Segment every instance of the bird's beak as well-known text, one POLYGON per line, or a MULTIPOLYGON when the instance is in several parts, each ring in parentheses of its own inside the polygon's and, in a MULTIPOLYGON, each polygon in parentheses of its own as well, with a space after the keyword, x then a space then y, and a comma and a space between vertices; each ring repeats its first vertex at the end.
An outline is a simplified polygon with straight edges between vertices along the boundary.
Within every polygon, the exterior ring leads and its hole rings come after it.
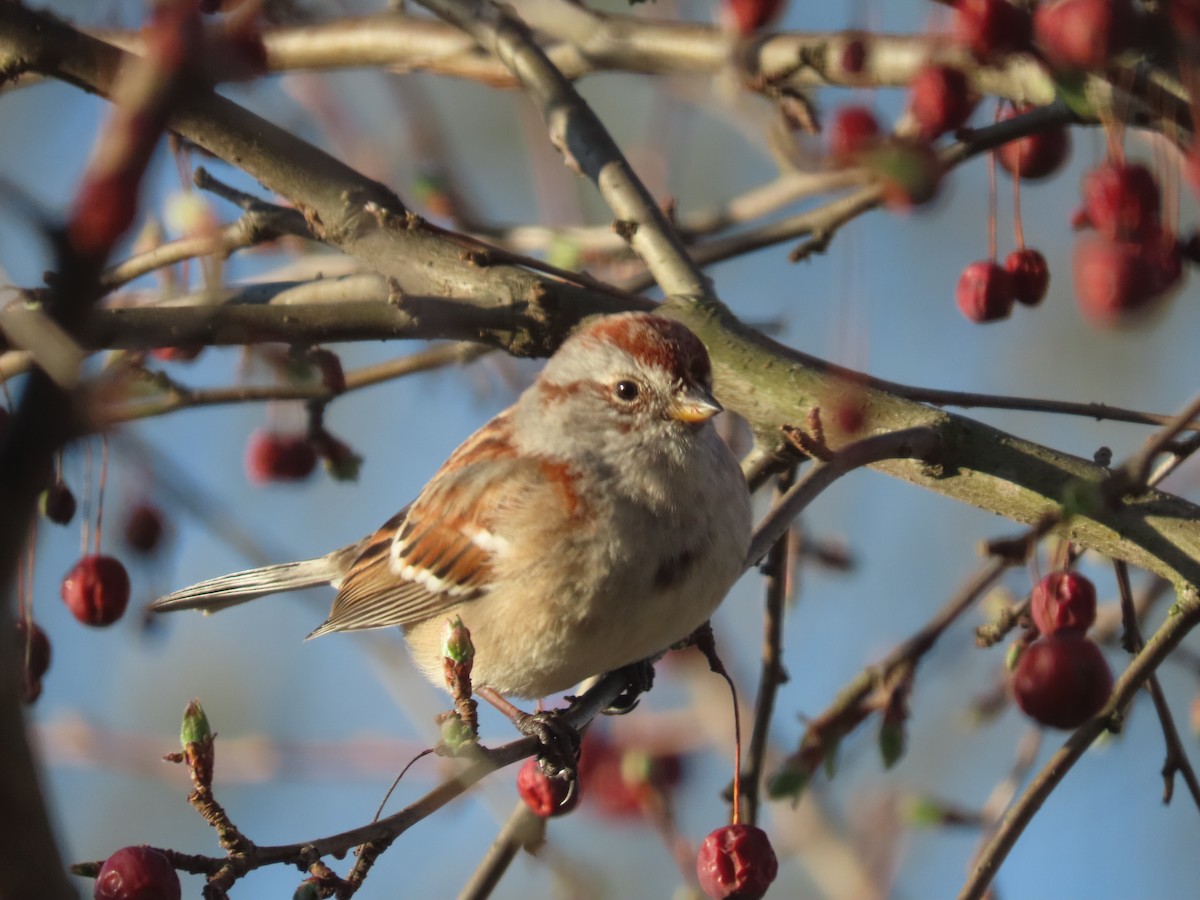
POLYGON ((672 417, 687 424, 698 424, 707 421, 724 409, 708 390, 700 386, 691 386, 676 395, 672 408, 672 417))

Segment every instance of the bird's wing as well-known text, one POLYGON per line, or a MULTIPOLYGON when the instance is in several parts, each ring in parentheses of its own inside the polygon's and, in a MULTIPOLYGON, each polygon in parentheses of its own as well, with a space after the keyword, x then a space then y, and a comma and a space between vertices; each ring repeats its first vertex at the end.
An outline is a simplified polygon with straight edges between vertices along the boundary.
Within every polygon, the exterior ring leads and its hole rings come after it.
POLYGON ((511 443, 511 430, 507 414, 501 414, 457 449, 413 504, 368 538, 341 584, 327 621, 310 636, 339 631, 368 629, 416 623, 480 595, 488 583, 494 555, 507 549, 504 540, 493 532, 493 523, 504 504, 530 484, 530 470, 538 465, 517 455, 511 443))

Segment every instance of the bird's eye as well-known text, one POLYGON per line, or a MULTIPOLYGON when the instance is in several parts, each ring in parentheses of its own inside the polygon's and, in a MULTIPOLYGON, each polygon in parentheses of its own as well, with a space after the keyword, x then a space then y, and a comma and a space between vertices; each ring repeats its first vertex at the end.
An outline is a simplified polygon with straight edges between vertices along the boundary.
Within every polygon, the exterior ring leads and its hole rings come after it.
POLYGON ((634 400, 638 397, 640 390, 638 385, 635 381, 629 380, 620 380, 614 387, 614 395, 625 402, 630 402, 634 400))

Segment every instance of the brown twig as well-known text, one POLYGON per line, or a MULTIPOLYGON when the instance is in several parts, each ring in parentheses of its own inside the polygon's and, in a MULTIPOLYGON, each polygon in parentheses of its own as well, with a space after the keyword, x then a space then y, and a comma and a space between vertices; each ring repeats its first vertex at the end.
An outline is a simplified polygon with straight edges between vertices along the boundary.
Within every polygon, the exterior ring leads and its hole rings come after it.
POLYGON ((842 738, 864 721, 879 705, 875 698, 880 691, 887 695, 894 680, 911 676, 920 660, 930 651, 947 628, 978 600, 999 578, 1011 563, 1005 558, 994 558, 983 565, 977 572, 938 612, 923 628, 903 642, 878 664, 864 669, 838 696, 832 705, 810 721, 797 751, 785 761, 771 783, 771 794, 795 796, 806 786, 813 773, 831 758, 842 738))
MULTIPOLYGON (((1146 687, 1151 697, 1162 728, 1166 749, 1166 754, 1161 773, 1163 778, 1163 804, 1169 804, 1174 794, 1175 774, 1181 774, 1198 809, 1200 809, 1200 783, 1183 746, 1178 730, 1156 673, 1151 673, 1146 680, 1146 687)), ((1122 642, 1128 653, 1138 654, 1145 646, 1131 588, 1128 567, 1124 562, 1114 561, 1120 599, 1124 634, 1122 642)))
POLYGON ((544 841, 547 820, 534 814, 522 800, 518 802, 458 896, 458 900, 486 900, 492 893, 520 849, 536 847, 544 841))
MULTIPOLYGON (((777 692, 780 685, 787 681, 787 673, 782 662, 782 634, 785 604, 790 580, 789 570, 798 563, 789 550, 789 530, 771 547, 763 566, 765 589, 764 627, 759 684, 754 709, 754 717, 744 773, 739 773, 743 786, 742 793, 745 810, 745 821, 752 825, 757 824, 762 775, 777 692)), ((776 502, 789 490, 796 472, 793 466, 777 477, 776 502)))
POLYGON ((755 565, 787 530, 796 516, 824 490, 840 477, 855 469, 886 459, 909 458, 929 459, 935 454, 940 439, 933 429, 918 427, 871 437, 847 445, 831 456, 828 461, 815 462, 773 507, 755 529, 745 563, 747 567, 755 565))
MULTIPOLYGON (((464 793, 472 786, 496 770, 533 755, 541 746, 536 738, 523 738, 498 747, 482 751, 459 772, 415 802, 392 815, 341 833, 292 844, 272 846, 257 845, 246 853, 223 857, 180 855, 173 860, 181 870, 219 878, 218 886, 227 887, 247 872, 270 865, 290 864, 308 867, 319 858, 329 855, 339 855, 361 845, 371 845, 370 852, 377 855, 410 828, 464 793)), ((610 706, 625 689, 628 682, 626 673, 620 671, 604 676, 590 689, 578 697, 563 714, 564 723, 577 730, 582 728, 604 709, 610 706)))
POLYGON ((451 365, 468 364, 492 352, 485 344, 454 343, 437 346, 386 362, 346 373, 345 389, 335 394, 321 381, 300 384, 244 385, 222 388, 192 389, 169 378, 163 373, 153 372, 154 382, 164 389, 164 395, 136 400, 104 411, 100 418, 105 425, 163 415, 178 411, 206 406, 261 402, 315 400, 323 401, 370 386, 414 374, 432 371, 451 365))

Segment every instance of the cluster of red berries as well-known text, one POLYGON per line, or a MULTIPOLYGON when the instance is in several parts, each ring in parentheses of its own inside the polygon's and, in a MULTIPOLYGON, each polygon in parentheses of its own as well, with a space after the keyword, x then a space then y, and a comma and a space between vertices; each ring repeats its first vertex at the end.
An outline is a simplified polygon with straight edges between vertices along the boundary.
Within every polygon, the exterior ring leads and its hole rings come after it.
POLYGON ((580 759, 578 784, 572 786, 563 780, 547 778, 532 760, 527 762, 518 773, 517 784, 519 795, 536 814, 545 817, 562 815, 575 809, 582 794, 586 795, 593 809, 603 816, 619 819, 637 818, 644 815, 655 794, 672 790, 682 781, 683 765, 681 758, 674 754, 654 754, 641 750, 622 748, 593 729, 585 738, 580 759))
MULTIPOLYGON (((100 553, 96 551, 82 556, 67 573, 60 586, 61 597, 71 614, 81 623, 95 627, 111 626, 124 615, 130 598, 131 588, 129 575, 123 563, 113 556, 100 553)), ((42 693, 42 677, 50 666, 51 646, 48 637, 38 625, 31 620, 17 623, 21 666, 23 697, 26 703, 34 703, 42 693)), ((139 555, 150 555, 160 548, 167 530, 166 520, 161 510, 150 502, 142 501, 131 506, 125 514, 122 531, 125 544, 139 555)), ((52 523, 67 525, 73 520, 78 506, 74 493, 60 475, 43 494, 40 500, 41 514, 52 523)))
POLYGON ((1169 293, 1181 281, 1183 256, 1176 236, 1162 226, 1160 188, 1154 174, 1145 165, 1109 160, 1085 174, 1082 189, 1084 206, 1074 221, 1078 227, 1095 230, 1077 243, 1073 263, 1077 297, 1084 314, 1101 325, 1119 324, 1133 319, 1155 306, 1155 302, 1169 293))
MULTIPOLYGON (((1084 207, 1075 224, 1095 230, 1078 243, 1072 263, 1076 292, 1083 314, 1099 325, 1123 324, 1152 308, 1181 281, 1184 252, 1175 235, 1161 225, 1159 183, 1147 167, 1110 161, 1090 172, 1083 183, 1084 207)), ((1114 57, 1147 41, 1154 25, 1151 15, 1167 15, 1170 29, 1200 39, 1200 17, 1190 4, 1171 4, 1166 11, 1138 10, 1130 0, 1043 0, 1032 12, 1007 0, 955 0, 954 40, 983 62, 1012 53, 1033 53, 1055 70, 1065 74, 1102 71, 1114 57)), ((1045 295, 1050 275, 1043 256, 1020 242, 1002 266, 990 259, 968 265, 960 277, 955 299, 961 312, 975 323, 1007 318, 1016 302, 1035 306, 1045 295)), ((927 65, 912 78, 909 110, 923 138, 930 140, 965 123, 975 104, 967 76, 948 66, 927 65)), ((1071 152, 1067 129, 1058 126, 1004 144, 994 153, 999 166, 1022 180, 1042 180, 1060 169, 1071 152)), ((1200 191, 1200 152, 1193 148, 1184 171, 1200 191)), ((1028 112, 1029 106, 1008 108, 1001 120, 1028 112)))
POLYGON ((1041 637, 1023 650, 1011 678, 1011 688, 1018 707, 1040 724, 1063 729, 1075 729, 1098 713, 1109 699, 1113 683, 1111 671, 1101 651, 1086 635, 1096 616, 1096 591, 1091 581, 1078 573, 1060 571, 1049 574, 1035 586, 1030 598, 1030 612, 1041 637))
MULTIPOLYGON (((547 777, 533 759, 527 760, 518 772, 517 785, 519 796, 536 815, 547 818, 563 815, 575 809, 583 793, 600 814, 622 818, 644 815, 655 793, 675 788, 682 776, 681 759, 675 755, 654 755, 642 751, 624 750, 593 731, 585 740, 576 784, 547 777)), ((702 842, 697 857, 696 869, 700 887, 712 900, 756 900, 763 897, 778 873, 778 861, 766 833, 755 826, 735 823, 715 829, 702 842)))
POLYGON ((1016 302, 1035 307, 1044 299, 1049 283, 1049 269, 1044 256, 1035 249, 1023 248, 1010 252, 1003 267, 991 260, 980 260, 966 266, 960 276, 956 291, 956 306, 971 321, 980 323, 1001 320, 1009 316, 1016 302))

